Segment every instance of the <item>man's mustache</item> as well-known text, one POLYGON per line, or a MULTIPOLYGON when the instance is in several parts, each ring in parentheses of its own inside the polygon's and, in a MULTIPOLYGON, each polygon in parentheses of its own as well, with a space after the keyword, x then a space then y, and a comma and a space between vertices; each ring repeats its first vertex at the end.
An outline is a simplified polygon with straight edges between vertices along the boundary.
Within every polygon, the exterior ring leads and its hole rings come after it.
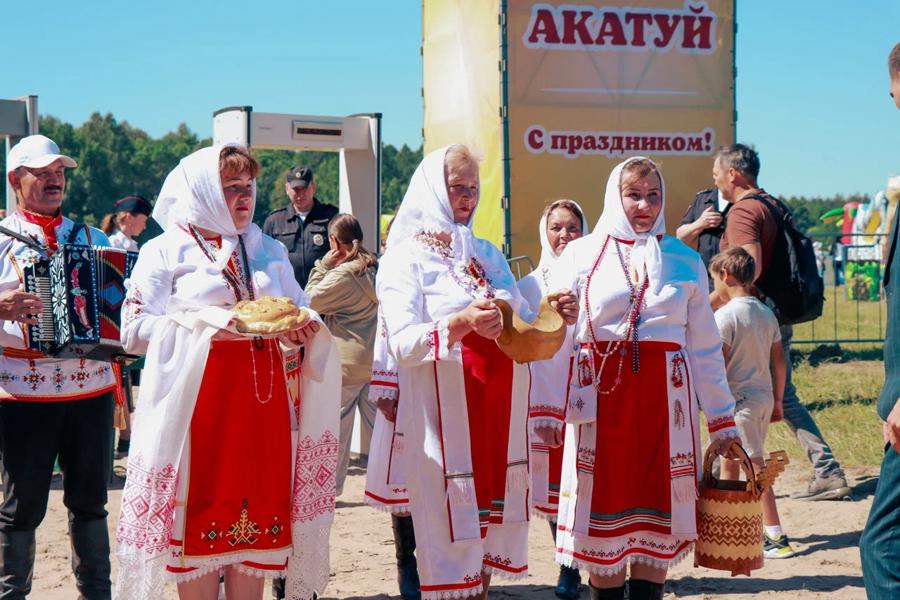
POLYGON ((55 185, 51 185, 44 188, 45 192, 56 191, 60 191, 60 192, 64 189, 60 186, 55 185))

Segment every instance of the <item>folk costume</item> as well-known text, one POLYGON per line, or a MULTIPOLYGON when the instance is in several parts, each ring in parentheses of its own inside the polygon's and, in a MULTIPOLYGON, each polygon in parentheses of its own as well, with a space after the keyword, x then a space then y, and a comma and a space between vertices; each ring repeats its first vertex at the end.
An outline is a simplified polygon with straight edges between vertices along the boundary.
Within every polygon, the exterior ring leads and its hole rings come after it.
MULTIPOLYGON (((0 336, 0 465, 2 469, 3 501, 0 512, 0 595, 24 596, 30 592, 35 550, 35 530, 45 516, 49 494, 49 484, 57 456, 64 475, 63 483, 68 511, 76 580, 80 593, 87 598, 109 597, 110 587, 109 541, 106 516, 107 486, 110 476, 113 433, 114 392, 118 381, 115 367, 111 363, 77 358, 52 358, 26 347, 26 325, 16 321, 3 321, 0 336)), ((45 247, 40 251, 8 235, 0 235, 0 293, 21 288, 24 278, 24 267, 54 254, 64 242, 108 247, 108 239, 100 230, 80 225, 60 215, 50 217, 19 209, 2 221, 0 225, 45 247)))
POLYGON ((603 214, 591 235, 569 243, 558 262, 556 286, 577 289, 580 303, 579 317, 574 331, 576 346, 567 403, 567 419, 578 424, 568 429, 563 467, 557 541, 557 561, 600 574, 614 574, 633 561, 664 569, 685 558, 697 537, 695 510, 700 462, 698 409, 704 410, 711 438, 737 437, 733 416, 734 402, 728 387, 718 332, 709 302, 706 271, 697 253, 675 238, 664 234, 664 206, 649 233, 635 233, 624 211, 619 191, 621 172, 631 159, 615 167, 608 181, 603 214))
POLYGON ((513 363, 492 341, 470 332, 460 343, 449 345, 448 318, 477 299, 504 298, 529 321, 531 314, 501 253, 490 243, 474 236, 468 226, 454 223, 444 175, 444 159, 447 147, 430 153, 417 168, 390 232, 387 253, 381 262, 377 279, 378 294, 384 314, 390 351, 397 363, 399 390, 415 390, 415 397, 403 409, 399 426, 406 436, 407 471, 416 475, 406 480, 410 496, 410 506, 417 533, 417 554, 423 599, 461 598, 482 592, 482 570, 515 579, 527 575, 527 540, 529 513, 529 465, 527 432, 529 375, 527 366, 513 363), (436 237, 441 231, 452 237, 449 244, 436 237))
POLYGON ((127 351, 146 354, 145 382, 141 387, 117 537, 120 566, 116 597, 129 600, 159 598, 167 580, 185 581, 235 564, 244 572, 259 576, 286 575, 288 599, 307 599, 324 588, 328 576, 328 533, 333 518, 340 383, 340 357, 328 331, 323 325, 305 350, 302 367, 296 349, 286 349, 275 339, 211 340, 215 333, 228 326, 235 302, 266 296, 288 296, 300 307, 309 303, 296 281, 285 248, 252 224, 237 232, 223 195, 218 167, 221 145, 191 153, 168 175, 153 213, 165 232, 145 245, 132 273, 123 310, 122 341, 127 351), (198 227, 220 234, 211 239, 201 236, 198 227))
MULTIPOLYGON (((564 426, 566 387, 558 385, 560 381, 567 379, 571 352, 571 340, 569 340, 552 359, 531 363, 530 417, 532 429, 541 426, 549 426, 562 430, 564 426)), ((562 467, 563 447, 552 448, 532 436, 531 446, 533 511, 535 515, 556 523, 559 501, 559 487, 562 467)), ((521 279, 517 285, 533 311, 537 311, 542 298, 559 289, 552 289, 553 268, 558 259, 547 237, 547 214, 540 219, 539 233, 542 250, 539 264, 536 269, 521 279)), ((582 235, 589 235, 589 227, 582 211, 582 235)))
POLYGON ((404 401, 401 409, 398 371, 396 362, 389 353, 386 324, 380 307, 379 309, 377 334, 375 339, 374 356, 368 392, 368 400, 376 410, 375 420, 369 454, 364 502, 374 508, 394 514, 407 513, 409 509, 409 496, 406 484, 407 436, 397 424, 403 422, 400 412, 408 410, 408 402, 404 401), (395 421, 389 421, 377 407, 381 399, 398 401, 395 421))

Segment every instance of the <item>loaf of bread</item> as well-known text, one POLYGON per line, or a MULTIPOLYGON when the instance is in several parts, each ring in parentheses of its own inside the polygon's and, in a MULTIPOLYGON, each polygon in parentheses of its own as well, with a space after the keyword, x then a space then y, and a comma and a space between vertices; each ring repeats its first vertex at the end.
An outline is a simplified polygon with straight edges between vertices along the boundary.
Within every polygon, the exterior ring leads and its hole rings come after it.
POLYGON ((252 334, 273 334, 289 331, 300 327, 306 323, 310 316, 306 310, 297 306, 289 297, 278 297, 264 296, 255 300, 245 300, 236 304, 233 309, 235 316, 235 326, 238 332, 252 334))

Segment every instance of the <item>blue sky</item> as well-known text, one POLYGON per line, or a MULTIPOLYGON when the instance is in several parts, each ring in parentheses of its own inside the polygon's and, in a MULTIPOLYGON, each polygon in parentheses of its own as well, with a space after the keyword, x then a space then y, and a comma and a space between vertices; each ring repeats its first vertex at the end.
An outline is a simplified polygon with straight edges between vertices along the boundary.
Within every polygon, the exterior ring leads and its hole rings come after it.
MULTIPOLYGON (((1 33, 7 51, 0 98, 38 94, 40 111, 79 125, 94 111, 107 112, 158 137, 183 122, 202 136, 211 135, 212 112, 220 107, 249 104, 259 111, 335 115, 382 111, 384 141, 394 144, 421 144, 421 2, 414 0, 353 1, 288 0, 245 2, 198 0, 140 2, 46 1, 33 11, 20 4, 22 18, 1 33)), ((853 3, 835 0, 738 0, 737 95, 739 141, 754 142, 762 158, 761 184, 778 195, 823 195, 878 191, 890 174, 900 174, 900 115, 888 97, 886 54, 900 39, 900 1, 872 0, 853 3)))

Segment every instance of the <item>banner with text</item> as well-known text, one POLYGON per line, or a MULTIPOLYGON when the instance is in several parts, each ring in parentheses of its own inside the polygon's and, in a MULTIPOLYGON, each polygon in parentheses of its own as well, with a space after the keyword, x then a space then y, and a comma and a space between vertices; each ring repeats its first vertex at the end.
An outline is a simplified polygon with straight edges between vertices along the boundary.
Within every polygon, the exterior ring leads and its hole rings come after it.
POLYGON ((732 0, 618 0, 558 3, 521 1, 507 2, 508 138, 511 253, 539 257, 538 220, 544 205, 557 198, 573 198, 583 206, 592 225, 600 215, 606 181, 615 165, 628 156, 645 155, 659 162, 666 182, 668 233, 673 233, 696 192, 711 186, 712 156, 718 146, 734 142, 734 17, 732 0))

